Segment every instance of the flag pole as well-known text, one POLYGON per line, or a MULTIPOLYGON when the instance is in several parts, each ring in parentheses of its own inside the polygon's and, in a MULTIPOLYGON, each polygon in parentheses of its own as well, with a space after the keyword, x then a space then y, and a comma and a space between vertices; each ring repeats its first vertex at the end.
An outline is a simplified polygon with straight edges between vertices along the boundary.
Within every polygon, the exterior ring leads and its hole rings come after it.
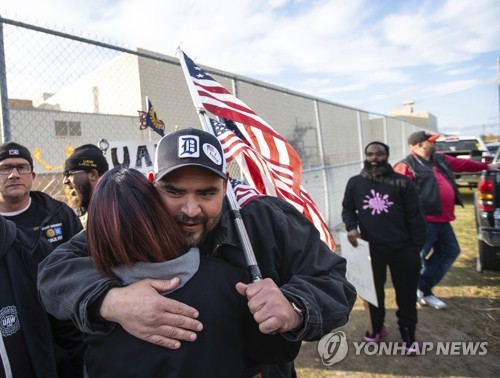
MULTIPOLYGON (((147 96, 145 96, 146 100, 146 107, 148 114, 149 112, 149 103, 150 105, 149 97, 147 96)), ((151 133, 151 129, 149 126, 148 129, 149 142, 152 142, 151 133)))
MULTIPOLYGON (((237 201, 232 187, 230 183, 227 184, 226 196, 228 200, 232 216, 243 251, 247 267, 251 282, 257 282, 262 280, 262 275, 258 266, 252 246, 242 218, 239 205, 237 201)), ((189 73, 188 69, 183 58, 179 56, 180 63, 195 107, 197 111, 203 130, 214 135, 213 129, 210 125, 210 121, 205 109, 199 100, 194 87, 188 77, 189 73)), ((179 55, 184 53, 178 48, 177 53, 179 55)))

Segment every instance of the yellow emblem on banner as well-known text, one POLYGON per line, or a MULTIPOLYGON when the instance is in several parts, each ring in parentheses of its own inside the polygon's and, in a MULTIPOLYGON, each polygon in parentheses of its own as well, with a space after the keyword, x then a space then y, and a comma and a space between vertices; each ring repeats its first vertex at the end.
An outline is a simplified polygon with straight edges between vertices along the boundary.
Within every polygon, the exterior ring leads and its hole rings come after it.
MULTIPOLYGON (((33 153, 33 158, 45 168, 46 170, 51 171, 58 170, 64 168, 64 162, 56 166, 51 165, 44 161, 41 156, 42 155, 42 151, 40 147, 36 147, 33 153)), ((73 153, 75 149, 71 144, 68 144, 65 149, 65 153, 67 158, 71 156, 73 153)))

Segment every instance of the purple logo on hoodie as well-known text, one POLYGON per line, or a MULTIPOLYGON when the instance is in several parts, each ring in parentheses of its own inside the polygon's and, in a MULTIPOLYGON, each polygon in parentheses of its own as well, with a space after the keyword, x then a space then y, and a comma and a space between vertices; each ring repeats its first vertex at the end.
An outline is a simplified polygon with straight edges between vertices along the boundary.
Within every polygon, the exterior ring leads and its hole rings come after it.
POLYGON ((395 203, 389 200, 389 195, 387 194, 382 195, 382 194, 376 192, 372 188, 371 192, 372 196, 366 195, 366 199, 363 200, 364 204, 363 209, 370 209, 372 210, 371 214, 373 215, 377 214, 378 215, 383 212, 388 213, 388 209, 395 203))

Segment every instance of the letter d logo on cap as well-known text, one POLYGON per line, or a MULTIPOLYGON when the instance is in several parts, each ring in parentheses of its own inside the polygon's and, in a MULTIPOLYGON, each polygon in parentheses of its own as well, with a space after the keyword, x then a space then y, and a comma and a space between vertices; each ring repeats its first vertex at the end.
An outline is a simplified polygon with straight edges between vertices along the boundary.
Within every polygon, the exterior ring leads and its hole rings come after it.
POLYGON ((178 158, 199 158, 200 154, 199 141, 199 137, 194 135, 187 135, 183 136, 179 136, 178 145, 178 158))

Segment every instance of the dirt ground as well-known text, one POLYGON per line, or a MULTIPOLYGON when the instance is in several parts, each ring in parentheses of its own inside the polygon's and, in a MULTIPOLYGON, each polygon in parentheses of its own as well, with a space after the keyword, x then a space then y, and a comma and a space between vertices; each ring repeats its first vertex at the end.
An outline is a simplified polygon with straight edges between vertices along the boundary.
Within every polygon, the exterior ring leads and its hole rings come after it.
MULTIPOLYGON (((449 307, 444 310, 437 310, 426 307, 418 309, 417 341, 426 342, 487 342, 487 353, 483 355, 437 355, 434 350, 422 356, 408 356, 368 355, 362 352, 357 356, 352 342, 360 342, 367 328, 368 320, 362 301, 358 298, 347 325, 338 329, 346 334, 349 348, 347 356, 341 361, 331 366, 324 365, 317 350, 318 342, 304 342, 296 363, 299 377, 313 378, 338 376, 369 377, 438 377, 443 376, 466 377, 489 377, 500 376, 500 272, 486 271, 479 273, 475 270, 476 263, 477 245, 473 218, 464 214, 473 214, 472 202, 472 191, 465 190, 466 208, 456 210, 457 219, 453 224, 461 246, 461 254, 448 274, 434 291, 435 295, 443 299, 449 307)), ((386 285, 386 324, 388 328, 388 335, 384 341, 400 341, 395 313, 396 309, 393 289, 389 281, 386 285)))

